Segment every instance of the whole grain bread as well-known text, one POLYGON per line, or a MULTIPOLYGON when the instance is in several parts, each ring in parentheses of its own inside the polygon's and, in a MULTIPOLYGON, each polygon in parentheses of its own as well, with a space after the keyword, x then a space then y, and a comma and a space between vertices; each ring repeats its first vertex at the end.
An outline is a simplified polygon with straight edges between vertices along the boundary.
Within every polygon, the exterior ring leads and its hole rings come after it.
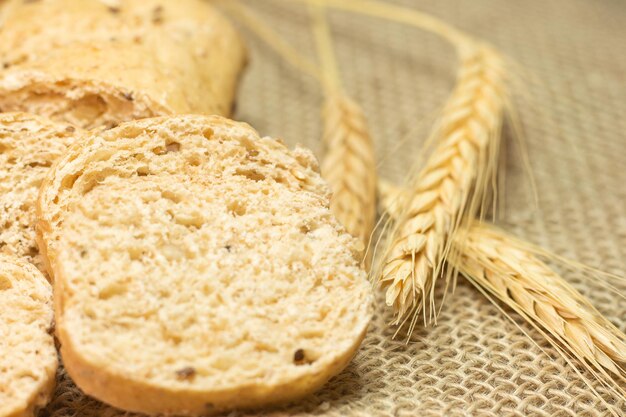
POLYGON ((165 114, 194 113, 228 115, 231 110, 239 75, 245 63, 246 55, 242 40, 231 24, 205 0, 179 0, 172 2, 161 0, 126 0, 113 3, 95 0, 49 0, 33 2, 9 1, 3 14, 4 23, 0 30, 0 111, 26 111, 87 128, 110 127, 124 121, 165 114))
POLYGON ((346 366, 362 340, 371 314, 371 288, 357 260, 358 244, 329 212, 329 191, 320 176, 314 156, 302 147, 291 151, 274 139, 261 137, 247 125, 214 116, 177 116, 129 122, 104 132, 93 134, 63 156, 42 185, 38 207, 43 240, 54 269, 57 328, 64 364, 72 379, 88 394, 119 408, 151 414, 199 415, 241 407, 255 407, 297 399, 313 391, 346 366))
POLYGON ((53 391, 58 360, 52 334, 53 318, 52 293, 50 285, 40 271, 28 262, 12 255, 0 254, 0 417, 33 417, 38 409, 47 403, 53 391))
POLYGON ((0 253, 8 253, 24 258, 33 263, 40 269, 44 271, 44 259, 40 256, 35 238, 36 204, 39 187, 49 169, 56 160, 82 131, 68 124, 53 122, 41 117, 24 113, 0 113, 0 253))

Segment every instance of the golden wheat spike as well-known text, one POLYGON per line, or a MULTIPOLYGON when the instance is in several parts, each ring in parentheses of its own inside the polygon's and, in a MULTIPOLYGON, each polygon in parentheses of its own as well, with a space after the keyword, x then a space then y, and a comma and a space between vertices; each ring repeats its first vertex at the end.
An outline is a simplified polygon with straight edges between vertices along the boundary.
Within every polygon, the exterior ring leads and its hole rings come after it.
POLYGON ((375 158, 372 140, 369 134, 364 115, 359 106, 344 94, 331 94, 326 98, 323 111, 323 141, 327 150, 321 166, 322 175, 328 182, 332 191, 331 209, 335 215, 351 234, 367 244, 375 224, 376 184, 375 158))
MULTIPOLYGON (((509 235, 493 226, 475 221, 456 232, 448 262, 470 280, 481 292, 485 291, 511 308, 540 331, 557 350, 572 365, 568 358, 573 356, 599 380, 623 398, 625 394, 618 381, 626 379, 626 374, 623 367, 626 362, 626 335, 595 309, 588 300, 541 260, 543 256, 558 260, 578 269, 593 273, 599 271, 558 257, 509 235)), ((399 215, 398 208, 406 195, 403 189, 385 181, 380 181, 378 185, 381 209, 389 214, 392 219, 399 215)))
POLYGON ((313 19, 313 31, 319 55, 325 88, 325 100, 322 112, 323 130, 322 139, 326 149, 321 168, 322 174, 332 190, 331 208, 333 213, 349 232, 367 246, 375 224, 376 208, 376 164, 374 147, 363 111, 341 88, 339 69, 335 59, 333 42, 324 7, 318 6, 310 6, 310 12, 313 19))
POLYGON ((387 288, 386 299, 388 305, 393 306, 396 316, 394 323, 401 324, 411 313, 416 315, 422 310, 432 316, 434 310, 434 288, 442 272, 442 266, 450 249, 451 239, 459 225, 466 219, 474 217, 481 204, 495 172, 506 93, 503 61, 496 52, 486 46, 469 42, 460 48, 461 64, 456 87, 441 115, 436 128, 436 147, 423 168, 409 184, 385 257, 380 277, 381 284, 387 288))
MULTIPOLYGON (((587 299, 536 256, 526 250, 505 233, 492 226, 483 225, 476 222, 469 228, 457 234, 454 241, 455 251, 448 261, 478 287, 482 288, 510 307, 530 322, 544 329, 543 333, 557 349, 563 347, 568 354, 576 358, 599 379, 614 381, 605 369, 623 380, 626 376, 623 366, 626 362, 626 335, 595 309, 587 299)), ((624 391, 615 383, 615 391, 624 396, 624 391)))

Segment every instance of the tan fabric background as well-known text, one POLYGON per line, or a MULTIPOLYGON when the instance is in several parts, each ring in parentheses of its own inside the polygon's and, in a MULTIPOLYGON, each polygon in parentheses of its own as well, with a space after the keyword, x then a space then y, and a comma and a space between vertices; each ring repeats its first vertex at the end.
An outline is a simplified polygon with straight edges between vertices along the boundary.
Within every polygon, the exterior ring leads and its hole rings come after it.
MULTIPOLYGON (((615 0, 527 0, 522 2, 498 0, 407 0, 394 2, 430 13, 492 43, 522 66, 527 80, 516 87, 516 102, 529 150, 541 202, 536 209, 512 136, 508 135, 506 214, 501 223, 508 230, 560 254, 618 274, 626 274, 626 54, 626 3, 615 0)), ((382 302, 364 346, 348 369, 308 402, 285 410, 294 415, 365 416, 547 415, 562 416, 607 415, 607 409, 530 325, 520 326, 545 350, 544 354, 518 328, 468 284, 462 281, 453 296, 449 299, 435 328, 419 329, 408 346, 402 340, 391 340, 392 331, 386 325, 390 317, 382 302)), ((454 82, 455 58, 452 48, 438 38, 408 27, 342 12, 332 12, 332 23, 346 88, 365 108, 376 143, 384 177, 402 180, 420 148, 433 112, 444 102, 454 82)), ((253 58, 240 95, 238 117, 251 123, 263 133, 283 137, 289 144, 303 143, 320 152, 319 95, 316 82, 285 65, 267 47, 249 35, 253 58)), ((280 0, 246 1, 253 8, 301 50, 315 56, 306 9, 280 0)), ((577 274, 567 273, 566 277, 621 329, 626 331, 626 302, 577 274)), ((616 402, 613 410, 626 414, 626 402, 616 402)), ((598 386, 609 403, 616 399, 598 386)))
MULTIPOLYGON (((506 214, 500 223, 510 231, 557 253, 626 276, 626 56, 623 45, 626 39, 626 3, 619 0, 407 0, 395 2, 436 15, 490 42, 523 66, 526 80, 516 88, 516 104, 522 122, 540 197, 539 208, 535 207, 512 137, 508 134, 506 214)), ((418 328, 410 343, 390 338, 395 331, 387 326, 390 316, 380 301, 367 340, 351 365, 317 394, 299 404, 270 412, 274 415, 327 416, 607 416, 608 409, 532 327, 521 322, 510 310, 505 310, 522 325, 520 329, 463 280, 442 311, 437 328, 418 328)), ((332 23, 347 90, 360 101, 368 115, 385 177, 401 181, 415 159, 434 113, 444 101, 454 82, 455 63, 453 49, 436 37, 401 25, 340 12, 332 12, 332 23)), ((319 89, 314 81, 285 65, 270 50, 248 33, 252 59, 240 93, 237 118, 249 122, 264 134, 282 137, 290 144, 303 143, 320 153, 319 89)), ((250 6, 305 53, 315 56, 305 8, 279 0, 246 0, 250 6)), ((620 328, 626 332, 626 300, 611 294, 579 274, 566 273, 566 277, 620 328)), ((92 402, 85 403, 67 382, 60 387, 58 397, 45 415, 64 416, 119 416, 124 414, 92 402)), ((616 414, 626 415, 626 405, 597 384, 595 388, 609 402, 616 414)), ((626 293, 626 283, 619 288, 626 293)))

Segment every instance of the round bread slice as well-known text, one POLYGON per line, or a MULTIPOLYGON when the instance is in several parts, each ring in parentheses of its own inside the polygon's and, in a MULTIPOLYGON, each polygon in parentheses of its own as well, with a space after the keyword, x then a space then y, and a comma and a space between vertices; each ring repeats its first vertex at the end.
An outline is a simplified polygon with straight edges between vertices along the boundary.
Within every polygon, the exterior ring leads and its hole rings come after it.
POLYGON ((52 334, 53 318, 52 293, 50 285, 39 270, 24 260, 10 255, 0 254, 0 417, 21 417, 34 416, 36 411, 47 403, 53 391, 58 360, 52 334))
POLYGON ((297 399, 315 390, 347 365, 364 337, 371 314, 371 288, 357 260, 358 244, 329 212, 329 194, 310 151, 298 148, 292 152, 272 138, 261 138, 250 126, 215 116, 178 116, 134 121, 94 135, 70 149, 43 183, 39 203, 42 236, 55 271, 55 306, 62 358, 69 375, 86 393, 119 408, 151 414, 199 415, 241 407, 254 407, 297 399))
POLYGON ((67 148, 81 132, 71 125, 53 122, 38 116, 22 113, 0 113, 0 252, 12 254, 25 258, 44 271, 44 259, 40 256, 35 238, 36 212, 36 204, 39 187, 52 164, 67 148))
POLYGON ((0 111, 25 111, 86 128, 111 127, 121 122, 141 118, 180 113, 230 114, 240 73, 246 61, 246 51, 237 30, 206 0, 127 0, 113 3, 97 0, 59 0, 31 1, 15 0, 3 12, 3 26, 0 32, 0 111))

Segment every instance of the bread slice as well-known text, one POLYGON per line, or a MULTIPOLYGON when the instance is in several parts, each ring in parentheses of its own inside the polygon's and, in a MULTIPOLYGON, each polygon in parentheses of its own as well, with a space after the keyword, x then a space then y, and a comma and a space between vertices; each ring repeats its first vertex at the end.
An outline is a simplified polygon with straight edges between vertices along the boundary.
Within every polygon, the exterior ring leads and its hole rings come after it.
POLYGON ((274 139, 262 138, 249 126, 215 116, 180 116, 131 122, 88 138, 65 155, 43 184, 38 205, 43 235, 55 272, 55 306, 62 358, 71 377, 84 392, 116 407, 151 414, 199 415, 241 407, 254 407, 296 399, 314 391, 347 365, 364 337, 371 313, 371 288, 357 260, 358 242, 346 233, 329 211, 329 195, 312 153, 301 148, 291 151, 274 139))
POLYGON ((4 26, 0 32, 0 111, 25 111, 87 128, 104 127, 109 128, 123 121, 168 114, 195 113, 228 115, 231 110, 238 79, 246 59, 245 49, 239 35, 228 21, 205 0, 179 0, 172 2, 161 0, 129 0, 113 3, 96 0, 51 0, 32 2, 12 1, 4 13, 4 26))
POLYGON ((49 284, 43 275, 35 267, 24 260, 10 255, 0 254, 0 417, 21 417, 34 416, 36 410, 47 403, 53 390, 58 360, 53 338, 51 334, 53 323, 52 292, 49 284))
POLYGON ((44 267, 44 259, 40 256, 35 238, 36 204, 39 187, 50 167, 57 158, 64 153, 66 149, 76 136, 81 134, 80 130, 70 125, 53 122, 38 116, 22 113, 0 113, 0 253, 7 253, 22 257, 33 263, 43 271, 44 267))

